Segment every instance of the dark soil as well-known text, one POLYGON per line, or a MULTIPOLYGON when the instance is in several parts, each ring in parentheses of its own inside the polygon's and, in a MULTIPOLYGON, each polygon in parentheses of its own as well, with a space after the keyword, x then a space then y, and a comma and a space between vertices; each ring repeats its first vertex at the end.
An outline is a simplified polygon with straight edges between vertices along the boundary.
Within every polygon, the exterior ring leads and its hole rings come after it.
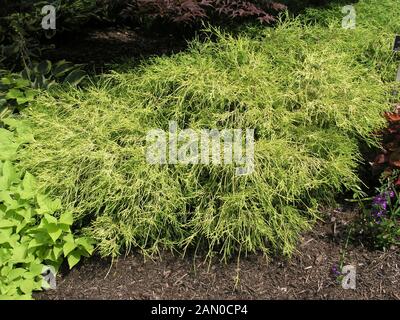
POLYGON ((187 40, 182 36, 175 34, 147 32, 139 28, 117 27, 110 27, 106 28, 82 30, 78 33, 64 34, 56 37, 49 41, 56 47, 44 52, 44 58, 54 61, 65 59, 72 62, 85 64, 99 72, 104 71, 104 66, 107 70, 107 64, 112 63, 116 63, 127 60, 136 63, 140 62, 142 59, 157 55, 168 55, 182 51, 187 47, 187 40))
POLYGON ((298 247, 298 252, 290 259, 275 257, 267 261, 260 255, 253 255, 242 257, 239 265, 236 260, 228 263, 206 263, 203 258, 183 258, 164 252, 159 259, 145 261, 140 254, 131 254, 116 261, 111 265, 110 260, 95 257, 88 260, 68 273, 63 274, 57 278, 57 290, 36 294, 36 299, 396 299, 400 299, 400 249, 392 248, 386 252, 369 250, 361 245, 350 244, 345 251, 344 263, 357 267, 356 290, 345 290, 332 274, 331 270, 333 266, 338 264, 347 239, 346 225, 355 218, 355 212, 330 211, 325 222, 320 222, 313 231, 306 234, 302 237, 298 247))

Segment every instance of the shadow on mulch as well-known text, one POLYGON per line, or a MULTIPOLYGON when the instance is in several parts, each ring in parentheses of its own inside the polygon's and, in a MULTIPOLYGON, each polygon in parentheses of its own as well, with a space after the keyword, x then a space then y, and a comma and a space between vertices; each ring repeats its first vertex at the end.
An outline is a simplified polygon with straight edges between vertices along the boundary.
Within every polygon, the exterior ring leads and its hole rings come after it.
POLYGON ((241 258, 239 265, 236 260, 226 264, 218 263, 209 264, 202 258, 178 257, 166 252, 153 261, 144 259, 140 254, 132 254, 120 258, 111 265, 111 260, 94 257, 87 260, 71 271, 57 277, 57 290, 38 293, 34 298, 41 299, 400 299, 400 250, 393 248, 386 252, 368 250, 361 246, 349 246, 346 251, 345 264, 350 264, 356 267, 356 290, 344 290, 331 273, 332 266, 338 264, 344 244, 345 238, 341 232, 346 224, 354 218, 354 212, 332 212, 328 215, 327 222, 320 222, 313 230, 302 237, 299 244, 297 253, 290 259, 279 257, 272 258, 268 261, 260 255, 251 255, 241 258), (336 228, 332 224, 331 220, 335 220, 336 228))
POLYGON ((44 51, 43 58, 53 61, 58 61, 64 59, 79 64, 85 64, 88 68, 98 72, 103 72, 107 70, 107 64, 130 61, 135 64, 150 56, 169 55, 185 50, 187 47, 187 41, 183 36, 179 36, 175 34, 161 33, 154 33, 145 32, 139 28, 119 27, 106 27, 108 28, 89 29, 85 29, 78 33, 64 34, 56 37, 48 42, 55 44, 55 48, 44 51))

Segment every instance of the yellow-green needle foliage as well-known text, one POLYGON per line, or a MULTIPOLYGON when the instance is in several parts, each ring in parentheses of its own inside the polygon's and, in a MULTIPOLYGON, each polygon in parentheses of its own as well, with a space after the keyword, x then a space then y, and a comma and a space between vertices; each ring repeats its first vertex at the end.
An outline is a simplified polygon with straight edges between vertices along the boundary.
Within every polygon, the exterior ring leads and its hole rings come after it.
POLYGON ((375 143, 371 133, 385 124, 381 113, 389 108, 388 85, 383 82, 381 68, 396 70, 391 51, 392 39, 363 26, 355 30, 343 30, 340 26, 302 25, 297 19, 272 28, 250 29, 240 35, 232 36, 213 30, 213 41, 194 41, 187 52, 168 57, 156 58, 140 67, 117 72, 105 76, 84 90, 69 88, 41 95, 26 113, 34 128, 35 141, 25 147, 20 165, 39 177, 41 183, 55 196, 61 197, 63 202, 87 228, 87 232, 98 241, 102 255, 117 255, 134 246, 149 254, 165 247, 183 250, 187 248, 205 248, 210 255, 217 253, 224 259, 237 252, 292 253, 300 233, 309 228, 318 215, 318 206, 331 201, 336 193, 346 190, 359 191, 359 181, 355 173, 360 160, 359 143, 375 143), (179 128, 205 129, 246 128, 255 129, 255 170, 251 175, 237 176, 233 165, 152 165, 146 162, 146 133, 152 129, 168 130, 170 120, 177 121, 179 128))

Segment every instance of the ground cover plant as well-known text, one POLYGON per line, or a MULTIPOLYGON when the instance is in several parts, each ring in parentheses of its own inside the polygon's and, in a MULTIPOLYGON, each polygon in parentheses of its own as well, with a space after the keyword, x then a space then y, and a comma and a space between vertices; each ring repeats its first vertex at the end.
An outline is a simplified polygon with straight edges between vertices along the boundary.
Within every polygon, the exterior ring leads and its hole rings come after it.
MULTIPOLYGON (((156 58, 138 68, 130 69, 128 64, 84 89, 61 89, 41 95, 24 114, 32 123, 35 140, 22 151, 20 166, 38 176, 39 183, 71 210, 89 235, 97 239, 101 255, 117 256, 133 246, 148 254, 165 247, 183 250, 187 248, 205 248, 210 256, 217 254, 222 258, 227 258, 238 252, 245 253, 261 250, 266 254, 278 252, 290 254, 294 251, 299 233, 311 227, 318 215, 318 206, 331 201, 338 192, 349 190, 360 196, 360 182, 355 170, 361 161, 359 142, 378 145, 378 138, 372 133, 384 126, 383 112, 390 109, 389 96, 392 83, 383 82, 396 67, 391 49, 393 35, 390 29, 378 34, 362 24, 355 30, 343 30, 337 22, 328 25, 305 25, 298 19, 280 23, 275 29, 254 27, 236 36, 210 29, 211 40, 204 42, 195 40, 188 51, 171 57, 156 58), (202 165, 152 165, 146 162, 146 133, 152 129, 168 130, 170 120, 176 120, 180 128, 202 129, 255 128, 255 172, 247 176, 236 176, 234 166, 202 165)), ((369 11, 375 2, 369 0, 359 7, 369 11)), ((394 1, 387 1, 388 5, 394 6, 394 1)))
POLYGON ((15 74, 6 74, 1 77, 0 82, 0 120, 4 118, 10 114, 17 111, 21 109, 34 99, 36 91, 32 89, 28 80, 24 79, 19 75, 15 74))
POLYGON ((92 241, 86 237, 75 237, 71 231, 73 220, 72 212, 63 211, 60 199, 51 199, 37 187, 36 180, 29 172, 17 170, 15 164, 18 151, 23 145, 32 141, 33 137, 27 124, 18 120, 8 118, 3 120, 4 126, 0 128, 0 267, 0 299, 30 299, 33 291, 48 288, 49 284, 44 280, 42 275, 44 268, 51 266, 56 272, 66 257, 70 268, 80 261, 81 256, 89 256, 93 251, 92 241))

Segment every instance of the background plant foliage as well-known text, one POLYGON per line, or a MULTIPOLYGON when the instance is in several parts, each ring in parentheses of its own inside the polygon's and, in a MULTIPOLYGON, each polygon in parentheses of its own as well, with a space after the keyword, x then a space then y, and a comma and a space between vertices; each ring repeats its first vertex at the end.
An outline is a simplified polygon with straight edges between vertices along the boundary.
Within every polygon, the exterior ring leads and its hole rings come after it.
POLYGON ((71 212, 63 211, 60 199, 52 200, 38 189, 36 179, 28 172, 19 171, 15 167, 14 162, 17 157, 18 149, 25 144, 33 141, 33 137, 26 123, 9 118, 3 121, 9 129, 0 128, 0 299, 30 299, 33 291, 46 288, 46 283, 41 275, 44 267, 52 265, 57 271, 65 256, 71 269, 80 260, 81 256, 89 256, 93 251, 92 241, 86 237, 74 237, 70 229, 73 223, 73 216, 71 212))
POLYGON ((13 113, 19 112, 28 105, 29 102, 33 101, 39 90, 48 90, 55 85, 70 85, 75 86, 80 84, 87 76, 86 72, 80 69, 80 65, 73 64, 64 60, 58 62, 54 64, 47 60, 37 63, 32 63, 30 68, 25 68, 21 73, 14 73, 6 72, 0 76, 0 120, 13 113))
POLYGON ((275 29, 254 27, 237 36, 222 33, 217 30, 210 31, 213 41, 192 41, 189 51, 169 58, 157 58, 139 68, 129 70, 129 65, 121 67, 121 72, 107 75, 86 90, 60 90, 52 96, 43 93, 26 113, 34 127, 35 142, 22 151, 21 166, 35 173, 52 195, 59 196, 76 218, 90 222, 86 232, 95 238, 103 255, 116 255, 133 246, 141 248, 147 254, 163 248, 207 248, 210 256, 219 252, 224 259, 239 251, 246 253, 255 251, 293 253, 299 233, 310 227, 317 216, 317 205, 332 201, 336 193, 346 189, 360 193, 356 170, 361 158, 358 145, 360 141, 377 144, 371 133, 384 125, 383 112, 388 109, 388 85, 383 83, 383 73, 396 69, 391 51, 392 39, 363 27, 350 31, 337 26, 305 25, 298 20, 279 24, 275 29), (200 165, 152 166, 145 162, 145 138, 148 130, 156 128, 167 130, 169 120, 176 120, 181 129, 226 128, 254 128, 256 133, 255 155, 256 169, 252 175, 235 177, 233 166, 200 165))
POLYGON ((43 51, 53 48, 54 46, 49 40, 57 34, 62 34, 66 32, 77 31, 84 27, 92 19, 97 18, 96 12, 97 12, 96 0, 50 1, 25 1, 6 1, 3 5, 3 11, 0 16, 0 67, 13 71, 29 67, 30 69, 30 60, 39 61, 43 51), (50 4, 54 5, 56 9, 57 27, 56 31, 52 30, 44 30, 42 27, 42 20, 44 16, 41 11, 44 6, 50 4))
POLYGON ((29 81, 16 74, 8 74, 3 76, 0 80, 0 120, 4 118, 13 112, 22 109, 28 103, 33 100, 37 93, 30 85, 29 81))

